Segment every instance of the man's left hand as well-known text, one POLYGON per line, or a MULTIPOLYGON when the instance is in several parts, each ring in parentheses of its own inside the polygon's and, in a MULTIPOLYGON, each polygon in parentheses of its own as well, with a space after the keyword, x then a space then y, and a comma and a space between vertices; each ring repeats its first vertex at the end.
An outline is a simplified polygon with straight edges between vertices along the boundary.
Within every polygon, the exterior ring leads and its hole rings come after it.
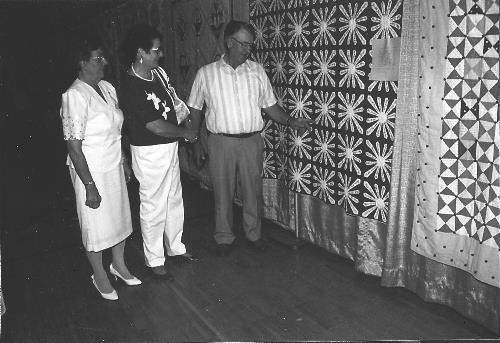
POLYGON ((299 134, 302 135, 305 131, 310 129, 312 124, 314 123, 314 120, 306 118, 292 118, 289 123, 289 125, 291 128, 299 130, 299 134))

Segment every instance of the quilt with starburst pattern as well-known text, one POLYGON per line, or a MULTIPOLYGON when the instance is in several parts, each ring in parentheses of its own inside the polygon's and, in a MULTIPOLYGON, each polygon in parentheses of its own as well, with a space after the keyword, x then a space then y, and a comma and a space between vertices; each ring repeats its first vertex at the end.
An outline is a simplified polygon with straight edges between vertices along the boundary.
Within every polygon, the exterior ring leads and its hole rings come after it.
POLYGON ((348 214, 370 218, 383 222, 387 220, 396 107, 397 81, 378 81, 369 79, 372 43, 373 39, 389 39, 401 36, 402 0, 366 1, 347 0, 343 1, 327 0, 250 0, 250 21, 256 31, 256 45, 253 58, 265 66, 280 104, 291 116, 310 118, 315 121, 312 130, 302 134, 269 120, 262 133, 265 143, 264 178, 285 180, 292 191, 319 198, 326 203, 343 207, 348 214))

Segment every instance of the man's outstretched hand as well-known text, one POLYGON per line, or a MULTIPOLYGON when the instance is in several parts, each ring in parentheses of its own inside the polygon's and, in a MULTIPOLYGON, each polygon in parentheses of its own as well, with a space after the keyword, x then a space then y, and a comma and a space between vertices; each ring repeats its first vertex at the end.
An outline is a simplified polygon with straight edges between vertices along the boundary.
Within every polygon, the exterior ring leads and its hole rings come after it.
POLYGON ((298 130, 299 135, 303 135, 306 130, 310 130, 311 126, 314 122, 314 120, 306 118, 291 118, 289 122, 289 126, 294 129, 298 130))

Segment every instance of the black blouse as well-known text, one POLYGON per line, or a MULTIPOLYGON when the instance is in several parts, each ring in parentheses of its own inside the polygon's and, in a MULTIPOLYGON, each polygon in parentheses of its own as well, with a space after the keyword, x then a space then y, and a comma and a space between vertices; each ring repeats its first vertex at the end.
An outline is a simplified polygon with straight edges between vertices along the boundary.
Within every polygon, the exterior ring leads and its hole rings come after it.
POLYGON ((146 128, 147 123, 160 119, 165 120, 171 124, 178 125, 172 98, 155 75, 153 81, 147 81, 131 75, 127 74, 122 84, 120 105, 125 117, 125 125, 129 138, 130 144, 137 146, 145 146, 170 143, 178 140, 178 138, 170 138, 159 136, 155 134, 146 128))

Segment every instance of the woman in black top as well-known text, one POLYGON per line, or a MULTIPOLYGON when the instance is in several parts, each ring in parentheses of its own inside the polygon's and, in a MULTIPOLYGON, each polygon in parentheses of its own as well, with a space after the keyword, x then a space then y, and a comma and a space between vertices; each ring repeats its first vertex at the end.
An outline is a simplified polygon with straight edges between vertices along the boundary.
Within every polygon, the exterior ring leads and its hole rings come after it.
POLYGON ((161 48, 161 35, 157 30, 145 25, 136 25, 129 32, 124 45, 124 50, 129 67, 122 85, 122 96, 121 103, 125 118, 125 124, 128 130, 131 149, 133 171, 140 184, 139 190, 141 203, 140 208, 140 218, 146 264, 151 268, 153 275, 163 279, 173 280, 173 276, 165 269, 164 242, 169 256, 181 256, 189 261, 195 259, 187 252, 182 240, 184 212, 178 155, 178 139, 184 139, 192 142, 197 140, 197 130, 179 126, 190 115, 187 107, 177 96, 165 72, 159 65, 159 60, 163 55, 161 48))

